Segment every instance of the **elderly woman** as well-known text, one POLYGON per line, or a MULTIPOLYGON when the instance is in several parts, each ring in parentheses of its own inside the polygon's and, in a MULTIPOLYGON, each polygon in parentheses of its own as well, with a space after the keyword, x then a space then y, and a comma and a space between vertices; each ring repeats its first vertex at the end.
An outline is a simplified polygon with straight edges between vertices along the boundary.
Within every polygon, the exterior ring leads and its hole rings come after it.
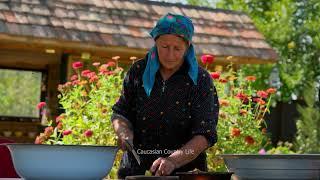
POLYGON ((169 13, 160 19, 150 33, 155 41, 155 46, 151 48, 145 58, 133 64, 129 70, 124 80, 123 90, 118 102, 113 107, 113 115, 111 119, 121 147, 125 150, 124 141, 126 139, 132 142, 141 159, 141 164, 139 165, 131 152, 125 152, 121 161, 121 166, 118 172, 119 179, 129 175, 138 175, 145 174, 145 170, 149 170, 156 175, 170 175, 180 171, 190 171, 196 168, 203 171, 207 171, 205 150, 216 142, 217 138, 216 128, 219 108, 217 93, 209 73, 198 65, 192 41, 192 37, 194 32, 194 28, 191 20, 185 16, 172 14, 169 13))

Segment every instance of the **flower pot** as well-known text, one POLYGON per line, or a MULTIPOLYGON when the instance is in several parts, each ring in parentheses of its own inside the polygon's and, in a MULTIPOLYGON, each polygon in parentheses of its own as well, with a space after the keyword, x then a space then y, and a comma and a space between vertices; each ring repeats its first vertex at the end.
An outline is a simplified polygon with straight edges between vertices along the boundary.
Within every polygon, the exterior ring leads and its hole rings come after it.
POLYGON ((267 155, 243 155, 229 154, 227 155, 220 155, 222 156, 229 171, 234 172, 233 179, 238 180, 251 180, 262 179, 266 180, 277 179, 277 180, 282 179, 293 180, 320 179, 320 154, 300 154, 267 155))

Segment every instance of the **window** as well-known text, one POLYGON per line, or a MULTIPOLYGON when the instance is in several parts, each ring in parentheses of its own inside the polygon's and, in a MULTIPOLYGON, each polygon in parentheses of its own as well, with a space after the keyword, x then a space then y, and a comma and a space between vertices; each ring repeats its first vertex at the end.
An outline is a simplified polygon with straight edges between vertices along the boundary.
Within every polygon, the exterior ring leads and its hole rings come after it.
POLYGON ((40 101, 41 97, 41 93, 42 73, 38 71, 15 70, 11 69, 0 69, 0 116, 13 117, 18 117, 39 118, 39 111, 36 107, 40 101))

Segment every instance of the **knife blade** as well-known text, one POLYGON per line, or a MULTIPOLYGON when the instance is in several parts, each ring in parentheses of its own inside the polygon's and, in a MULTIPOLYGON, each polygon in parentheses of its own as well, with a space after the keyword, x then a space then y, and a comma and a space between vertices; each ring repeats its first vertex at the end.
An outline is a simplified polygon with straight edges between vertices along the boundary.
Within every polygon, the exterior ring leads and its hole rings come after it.
POLYGON ((141 164, 141 161, 139 156, 133 147, 133 144, 126 139, 125 138, 125 143, 129 151, 130 150, 131 151, 139 165, 141 164))

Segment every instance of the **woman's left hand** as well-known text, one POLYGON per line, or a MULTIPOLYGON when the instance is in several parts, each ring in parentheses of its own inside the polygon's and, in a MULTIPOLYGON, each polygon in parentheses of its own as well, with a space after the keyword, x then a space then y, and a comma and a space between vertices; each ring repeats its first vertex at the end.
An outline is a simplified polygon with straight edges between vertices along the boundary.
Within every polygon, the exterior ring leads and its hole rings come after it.
POLYGON ((161 158, 159 158, 153 162, 152 167, 151 165, 150 171, 157 176, 164 176, 169 175, 174 171, 176 167, 175 163, 167 158, 159 157, 161 158))

